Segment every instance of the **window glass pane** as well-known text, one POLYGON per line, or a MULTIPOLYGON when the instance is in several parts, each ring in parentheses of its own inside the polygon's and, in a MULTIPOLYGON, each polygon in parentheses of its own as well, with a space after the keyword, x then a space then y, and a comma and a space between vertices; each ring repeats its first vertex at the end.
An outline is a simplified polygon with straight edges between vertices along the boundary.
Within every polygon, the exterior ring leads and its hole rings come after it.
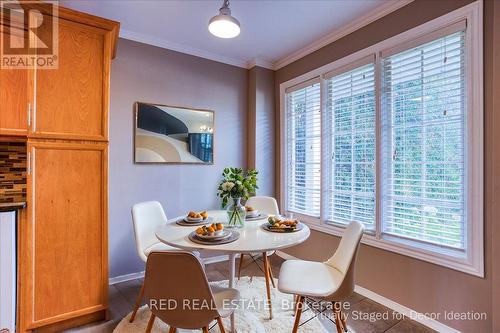
POLYGON ((386 58, 382 60, 383 78, 383 157, 384 161, 383 212, 383 233, 453 248, 464 249, 466 245, 465 210, 465 116, 466 112, 465 87, 465 67, 464 32, 458 32, 417 47, 386 58))
POLYGON ((286 97, 287 101, 286 119, 287 123, 286 146, 287 173, 286 177, 287 197, 286 195, 287 210, 316 217, 320 217, 320 188, 321 138, 320 87, 320 82, 314 84, 298 90, 288 93, 286 97))
POLYGON ((375 104, 375 97, 374 64, 369 64, 333 77, 327 81, 327 110, 328 152, 327 161, 331 161, 328 166, 328 198, 327 221, 346 224, 353 220, 361 221, 369 229, 375 229, 375 104))

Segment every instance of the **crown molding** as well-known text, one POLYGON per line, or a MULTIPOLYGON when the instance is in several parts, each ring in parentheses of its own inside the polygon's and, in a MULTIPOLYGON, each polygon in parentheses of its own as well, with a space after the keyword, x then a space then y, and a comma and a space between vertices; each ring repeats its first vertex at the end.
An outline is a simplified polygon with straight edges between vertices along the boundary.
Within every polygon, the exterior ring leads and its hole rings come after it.
POLYGON ((274 63, 271 62, 260 58, 256 58, 247 63, 247 67, 248 69, 252 68, 256 66, 261 67, 268 69, 274 70, 275 66, 274 67, 274 63))
POLYGON ((415 0, 392 0, 378 7, 348 24, 341 27, 333 31, 327 35, 313 42, 289 55, 282 58, 274 63, 274 70, 277 70, 321 48, 355 31, 381 18, 414 1, 415 0))
POLYGON ((188 46, 172 42, 161 38, 153 37, 147 34, 139 33, 124 29, 120 29, 120 37, 126 39, 159 47, 199 57, 226 64, 248 69, 257 66, 273 70, 277 70, 319 49, 353 32, 410 3, 415 0, 391 0, 346 25, 335 30, 327 35, 288 55, 275 62, 273 62, 260 58, 256 58, 250 61, 228 57, 188 46))
POLYGON ((129 30, 121 29, 119 34, 120 38, 122 38, 138 42, 155 46, 162 48, 179 52, 207 59, 214 61, 223 63, 243 68, 248 68, 248 65, 246 61, 229 57, 224 56, 206 51, 180 44, 171 42, 167 40, 150 36, 145 34, 134 32, 129 30))

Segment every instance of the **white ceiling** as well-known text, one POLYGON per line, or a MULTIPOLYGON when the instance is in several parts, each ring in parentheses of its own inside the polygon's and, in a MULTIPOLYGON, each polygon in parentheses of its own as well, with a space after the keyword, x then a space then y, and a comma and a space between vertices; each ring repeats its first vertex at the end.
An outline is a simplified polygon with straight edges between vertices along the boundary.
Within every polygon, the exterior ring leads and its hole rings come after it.
POLYGON ((232 15, 241 22, 241 34, 232 40, 220 39, 211 35, 207 28, 209 19, 217 14, 222 2, 221 0, 166 0, 63 0, 59 2, 64 6, 121 22, 120 37, 138 41, 243 67, 249 67, 255 64, 270 68, 278 68, 348 33, 361 26, 406 4, 409 0, 233 0, 230 4, 232 15))

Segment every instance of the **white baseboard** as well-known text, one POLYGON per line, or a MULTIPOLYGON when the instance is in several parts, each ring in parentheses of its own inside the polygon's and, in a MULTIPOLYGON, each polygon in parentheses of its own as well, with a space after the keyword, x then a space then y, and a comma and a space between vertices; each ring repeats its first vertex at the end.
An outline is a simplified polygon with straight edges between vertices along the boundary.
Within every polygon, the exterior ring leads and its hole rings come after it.
POLYGON ((444 333, 459 333, 461 332, 448 326, 434 319, 428 317, 423 314, 418 312, 398 303, 365 288, 355 285, 355 292, 376 302, 383 305, 392 310, 402 314, 407 317, 421 324, 439 332, 444 333))
POLYGON ((212 257, 204 258, 204 264, 209 264, 221 262, 226 261, 230 258, 229 257, 228 255, 220 255, 212 257))
MULTIPOLYGON (((143 278, 145 272, 143 271, 139 271, 141 272, 137 272, 109 278, 109 285, 111 285, 119 283, 136 279, 143 278)), ((228 259, 228 255, 221 255, 219 256, 209 257, 204 259, 204 264, 211 264, 219 262, 227 261, 228 259)))
MULTIPOLYGON (((407 317, 425 326, 442 333, 459 333, 461 332, 444 324, 434 319, 428 317, 423 314, 409 308, 385 297, 363 287, 356 285, 355 288, 355 292, 376 302, 383 305, 388 308, 392 310, 402 314, 407 317)), ((281 251, 276 251, 277 255, 286 260, 292 260, 297 258, 281 251)))
POLYGON ((109 279, 109 285, 113 285, 119 283, 136 279, 143 278, 145 272, 143 271, 139 271, 141 272, 137 272, 123 275, 110 278, 109 279))

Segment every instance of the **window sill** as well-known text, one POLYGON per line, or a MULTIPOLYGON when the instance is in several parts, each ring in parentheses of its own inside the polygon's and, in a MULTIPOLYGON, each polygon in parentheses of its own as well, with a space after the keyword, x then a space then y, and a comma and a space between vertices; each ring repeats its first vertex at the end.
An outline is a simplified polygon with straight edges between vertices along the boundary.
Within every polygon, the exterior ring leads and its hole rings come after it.
MULTIPOLYGON (((366 245, 381 249, 441 266, 483 278, 484 278, 484 267, 481 265, 474 265, 461 251, 445 250, 436 253, 437 246, 432 246, 418 242, 384 235, 379 238, 375 235, 373 231, 370 230, 364 234, 361 242, 366 245)), ((344 234, 344 228, 336 225, 323 223, 319 218, 315 218, 304 215, 294 213, 295 217, 309 226, 313 230, 340 237, 344 234)))

